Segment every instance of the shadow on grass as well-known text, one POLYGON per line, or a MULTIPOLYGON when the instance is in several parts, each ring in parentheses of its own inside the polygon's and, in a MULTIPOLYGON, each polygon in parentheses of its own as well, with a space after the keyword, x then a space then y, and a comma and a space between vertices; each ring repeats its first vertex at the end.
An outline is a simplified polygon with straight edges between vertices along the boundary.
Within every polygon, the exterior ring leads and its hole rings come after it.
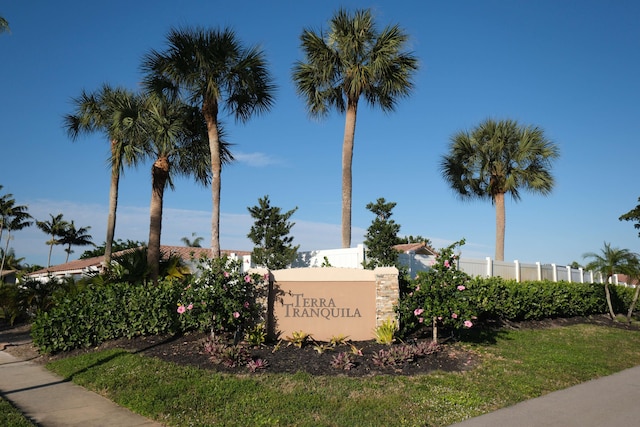
POLYGON ((98 358, 95 362, 64 377, 64 381, 72 381, 75 376, 82 374, 92 369, 103 365, 124 355, 135 354, 141 354, 156 347, 174 342, 184 335, 180 333, 176 333, 166 338, 153 343, 145 347, 139 348, 134 351, 119 348, 113 349, 113 353, 105 357, 98 358))

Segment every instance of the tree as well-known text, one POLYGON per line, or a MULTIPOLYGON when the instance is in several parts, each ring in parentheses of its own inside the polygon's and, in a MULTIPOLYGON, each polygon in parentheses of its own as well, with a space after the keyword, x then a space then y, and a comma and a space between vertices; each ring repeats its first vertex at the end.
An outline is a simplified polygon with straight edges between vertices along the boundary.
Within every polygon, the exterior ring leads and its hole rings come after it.
POLYGON ((95 246, 92 241, 92 236, 88 232, 91 226, 76 228, 74 221, 72 220, 67 226, 63 232, 60 244, 68 246, 65 250, 66 254, 67 254, 65 262, 68 262, 69 256, 74 251, 70 248, 73 246, 95 246))
POLYGON ((53 214, 49 214, 51 219, 47 221, 36 221, 37 227, 51 237, 45 244, 50 245, 47 267, 51 267, 51 259, 52 249, 54 245, 61 244, 61 239, 64 235, 64 233, 68 226, 68 222, 63 219, 63 214, 59 214, 55 216, 53 214))
POLYGON ((392 247, 400 242, 397 236, 400 229, 400 225, 390 218, 392 215, 392 209, 396 206, 396 202, 388 202, 383 198, 379 198, 376 202, 367 204, 366 208, 373 213, 375 217, 368 229, 366 234, 364 243, 367 248, 367 260, 364 264, 364 268, 372 269, 379 266, 397 266, 398 262, 398 252, 392 247))
MULTIPOLYGON (((116 239, 112 245, 112 249, 114 254, 128 249, 140 248, 146 246, 144 242, 128 240, 124 241, 121 239, 116 239)), ((95 257, 104 256, 106 249, 106 242, 103 242, 102 244, 95 247, 95 249, 85 251, 80 255, 79 259, 86 259, 95 257)))
POLYGON ((552 161, 559 156, 559 148, 546 138, 542 129, 534 126, 523 126, 512 120, 504 120, 500 121, 486 120, 469 132, 465 131, 457 132, 452 136, 448 154, 443 156, 440 167, 444 178, 455 192, 463 199, 488 199, 495 205, 496 215, 496 241, 495 260, 504 261, 505 219, 505 194, 509 193, 515 201, 520 200, 520 190, 525 190, 546 195, 550 193, 555 183, 550 171, 552 161))
POLYGON ((305 59, 294 64, 293 77, 298 93, 306 102, 307 108, 312 116, 321 117, 327 115, 331 108, 345 114, 345 123, 342 152, 342 246, 348 248, 351 244, 352 178, 352 164, 357 113, 359 101, 362 96, 372 106, 378 106, 385 112, 393 111, 398 99, 409 95, 413 89, 412 76, 418 68, 418 61, 410 52, 404 51, 409 37, 396 25, 385 27, 381 32, 377 30, 370 10, 357 10, 352 14, 341 8, 331 19, 328 33, 305 29, 300 37, 305 59))
POLYGON ((628 322, 631 322, 633 313, 635 309, 638 299, 640 295, 640 256, 637 254, 633 254, 633 257, 628 260, 627 265, 623 268, 623 273, 627 275, 629 278, 630 283, 636 282, 634 294, 626 316, 628 322))
POLYGON ((601 273, 605 278, 605 294, 611 319, 615 319, 615 313, 612 305, 609 284, 609 280, 615 273, 625 273, 629 267, 634 265, 637 260, 637 255, 627 249, 613 248, 609 243, 605 242, 600 254, 593 252, 588 252, 583 254, 583 258, 592 260, 585 266, 586 269, 601 273))
POLYGON ((212 224, 211 249, 213 257, 220 257, 219 227, 220 215, 221 171, 222 166, 219 113, 221 109, 225 110, 238 121, 245 122, 254 114, 268 111, 273 104, 273 94, 275 87, 267 68, 264 53, 256 47, 243 47, 234 32, 229 29, 219 30, 187 29, 171 29, 167 37, 168 46, 165 52, 152 51, 145 56, 142 67, 147 74, 145 81, 147 88, 182 94, 191 104, 199 106, 207 126, 211 172, 212 202, 212 224))
POLYGON ((398 237, 398 244, 422 243, 423 243, 427 246, 431 247, 432 243, 429 239, 424 237, 420 235, 417 236, 409 235, 410 236, 398 237))
POLYGON ((64 125, 71 140, 76 140, 79 135, 100 132, 106 135, 110 143, 110 155, 111 175, 108 219, 105 252, 105 264, 108 268, 111 263, 112 248, 116 224, 116 216, 120 176, 125 166, 134 166, 142 159, 144 154, 139 144, 136 125, 141 122, 138 119, 141 112, 142 99, 132 92, 122 88, 113 88, 106 84, 93 94, 83 91, 79 97, 73 99, 74 112, 64 117, 64 125), (127 132, 127 139, 122 135, 127 132))
MULTIPOLYGON (((635 207, 635 208, 626 213, 619 217, 620 222, 621 221, 635 221, 634 228, 640 230, 640 203, 635 207)), ((639 202, 640 202, 640 198, 639 196, 638 201, 639 202)), ((640 231, 638 235, 640 238, 640 231)))
POLYGON ((11 31, 10 30, 10 29, 8 21, 4 18, 0 16, 0 33, 7 32, 11 31))
POLYGON ((249 207, 248 210, 255 221, 249 232, 248 236, 255 246, 252 253, 253 260, 258 265, 262 265, 271 270, 283 269, 292 263, 295 259, 299 245, 293 246, 293 236, 289 236, 291 228, 296 224, 288 221, 298 208, 297 207, 282 214, 280 207, 271 206, 268 195, 258 200, 258 205, 253 207, 249 207))
MULTIPOLYGON (((150 209, 150 223, 147 260, 150 271, 150 278, 156 283, 159 273, 161 233, 164 191, 167 186, 173 188, 172 178, 177 175, 194 177, 196 182, 206 185, 210 180, 210 157, 208 151, 206 125, 200 112, 197 108, 183 102, 177 98, 169 99, 161 93, 151 93, 147 95, 141 124, 145 150, 154 160, 151 173, 152 179, 152 187, 150 209)), ((229 163, 233 158, 225 142, 221 141, 219 147, 221 151, 218 156, 223 163, 229 163)))
POLYGON ((190 235, 195 239, 191 240, 186 237, 182 237, 181 240, 185 245, 187 247, 196 247, 200 248, 201 247, 201 243, 203 240, 203 238, 198 236, 197 238, 195 232, 190 235))
POLYGON ((27 206, 21 205, 15 205, 15 201, 11 194, 0 196, 0 243, 2 239, 3 230, 7 230, 7 234, 5 240, 5 246, 2 252, 2 258, 0 262, 0 276, 4 270, 7 256, 12 255, 15 259, 15 253, 12 253, 9 249, 10 240, 12 239, 11 232, 21 230, 32 225, 33 223, 31 215, 27 211, 27 206))

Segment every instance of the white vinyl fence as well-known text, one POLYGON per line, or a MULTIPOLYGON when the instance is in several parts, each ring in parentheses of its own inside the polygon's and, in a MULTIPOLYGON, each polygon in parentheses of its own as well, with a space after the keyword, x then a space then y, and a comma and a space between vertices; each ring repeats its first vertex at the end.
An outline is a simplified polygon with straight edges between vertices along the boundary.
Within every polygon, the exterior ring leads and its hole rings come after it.
MULTIPOLYGON (((512 262, 496 261, 488 257, 484 259, 458 258, 458 269, 472 276, 499 277, 519 281, 538 281, 547 280, 556 282, 561 281, 580 283, 602 283, 604 280, 601 274, 579 268, 573 268, 565 265, 533 263, 522 263, 517 260, 512 262)), ((363 263, 365 259, 365 249, 363 245, 359 245, 355 248, 321 250, 298 253, 298 257, 291 267, 295 268, 306 267, 321 267, 326 266, 348 268, 363 268, 363 263)), ((436 257, 411 253, 400 253, 399 260, 402 265, 406 266, 411 277, 415 277, 419 271, 425 271, 431 268, 436 257)), ((618 276, 614 275, 610 282, 617 284, 625 284, 618 281, 618 276)))

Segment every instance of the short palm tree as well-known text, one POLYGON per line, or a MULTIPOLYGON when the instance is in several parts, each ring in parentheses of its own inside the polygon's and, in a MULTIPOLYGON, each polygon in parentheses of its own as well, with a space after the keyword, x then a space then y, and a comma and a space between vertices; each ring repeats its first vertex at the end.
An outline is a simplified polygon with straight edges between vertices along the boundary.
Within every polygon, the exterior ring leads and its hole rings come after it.
POLYGON ((52 249, 54 245, 61 244, 61 239, 64 235, 64 233, 68 226, 68 222, 63 219, 63 215, 59 214, 55 216, 53 214, 49 214, 51 219, 47 221, 36 221, 36 224, 39 229, 52 237, 45 243, 50 246, 48 257, 47 267, 51 267, 51 259, 52 249))
POLYGON ((62 237, 60 243, 67 246, 65 250, 66 254, 66 258, 65 262, 67 262, 71 253, 73 253, 72 246, 96 246, 92 241, 92 236, 88 232, 91 227, 89 226, 76 228, 74 221, 72 220, 65 229, 62 237))
POLYGON ((352 164, 357 113, 359 101, 362 96, 371 106, 378 106, 385 112, 393 111, 398 99, 409 95, 413 89, 412 76, 417 71, 418 63, 416 57, 406 50, 408 36, 396 25, 386 27, 381 32, 377 30, 370 10, 358 10, 351 14, 341 8, 332 18, 328 33, 304 30, 301 37, 301 44, 305 58, 294 65, 293 78, 300 96, 305 100, 310 114, 317 117, 326 116, 332 108, 345 115, 345 123, 342 152, 342 246, 348 248, 351 244, 352 190, 352 164))
POLYGON ((11 232, 21 230, 32 225, 33 223, 31 215, 27 211, 27 206, 21 205, 16 206, 13 199, 8 199, 4 197, 0 197, 0 243, 2 240, 2 234, 4 230, 7 230, 7 234, 5 239, 5 247, 2 253, 2 258, 0 262, 0 276, 4 270, 7 253, 10 254, 9 248, 10 240, 12 239, 11 232))
MULTIPOLYGON (((161 231, 164 191, 167 186, 173 188, 172 177, 178 175, 195 177, 196 182, 205 185, 209 183, 211 174, 207 128, 199 109, 183 102, 176 98, 170 99, 159 93, 149 93, 146 99, 142 126, 144 130, 145 151, 154 159, 151 172, 152 180, 152 188, 150 210, 150 224, 147 256, 151 279, 156 283, 159 273, 161 231)), ((224 164, 230 162, 233 158, 225 142, 221 140, 219 157, 224 164)))
POLYGON ((583 254, 583 258, 592 259, 585 267, 585 269, 601 273, 605 280, 605 294, 611 319, 615 319, 615 313, 612 305, 609 284, 610 278, 617 273, 625 273, 629 272, 630 268, 636 266, 638 256, 627 249, 612 248, 610 243, 605 242, 603 248, 600 253, 590 252, 583 254))
POLYGON ((496 239, 495 260, 504 261, 505 219, 505 194, 509 193, 515 201, 520 200, 520 190, 526 190, 545 195, 550 193, 555 182, 550 171, 552 161, 559 156, 559 148, 546 138, 542 129, 532 126, 522 126, 512 120, 495 121, 486 120, 469 132, 463 131, 456 133, 452 136, 449 151, 441 160, 441 171, 444 178, 455 192, 463 199, 488 199, 495 205, 496 215, 496 239))
POLYGON ((235 33, 229 29, 217 30, 184 28, 186 29, 172 29, 167 36, 168 47, 165 52, 152 51, 144 57, 142 69, 148 74, 145 80, 147 88, 154 90, 161 90, 180 94, 192 104, 199 106, 207 126, 211 174, 212 198, 212 221, 211 252, 214 257, 220 257, 219 227, 220 217, 221 172, 222 168, 219 111, 225 110, 241 122, 245 122, 254 114, 268 111, 272 106, 275 87, 267 67, 264 53, 256 47, 244 48, 235 33))
POLYGON ((199 236, 196 236, 196 233, 192 233, 193 240, 190 240, 190 239, 186 237, 182 237, 181 240, 187 248, 188 247, 196 247, 200 248, 203 238, 199 236))
POLYGON ((100 132, 106 135, 110 143, 110 158, 111 176, 107 230, 105 249, 105 266, 109 266, 111 262, 113 241, 115 233, 118 196, 120 175, 125 166, 136 165, 144 155, 136 137, 136 126, 140 112, 142 100, 132 92, 122 88, 114 88, 106 84, 94 93, 82 92, 78 98, 73 99, 74 112, 64 117, 64 125, 70 137, 75 140, 82 134, 100 132), (123 132, 127 132, 128 138, 123 137, 123 132))

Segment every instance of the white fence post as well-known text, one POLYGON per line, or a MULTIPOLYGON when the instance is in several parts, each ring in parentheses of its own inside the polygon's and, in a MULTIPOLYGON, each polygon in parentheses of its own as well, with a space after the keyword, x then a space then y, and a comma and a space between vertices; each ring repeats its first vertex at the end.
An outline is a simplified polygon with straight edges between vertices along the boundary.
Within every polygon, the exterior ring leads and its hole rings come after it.
POLYGON ((542 281, 542 271, 541 264, 540 262, 536 262, 537 273, 537 277, 538 281, 542 281))
POLYGON ((584 269, 581 267, 579 267, 580 281, 580 283, 584 283, 584 269))
POLYGON ((516 283, 517 282, 521 282, 521 277, 520 264, 518 260, 514 260, 515 268, 516 283))
POLYGON ((567 264, 566 269, 567 269, 568 281, 570 283, 572 283, 572 270, 571 266, 568 266, 567 264))
POLYGON ((487 269, 486 271, 487 277, 493 277, 493 266, 492 261, 490 257, 486 257, 487 265, 487 269))
POLYGON ((551 264, 552 268, 552 274, 553 282, 557 282, 558 281, 557 278, 558 277, 557 272, 557 268, 556 264, 551 264))

